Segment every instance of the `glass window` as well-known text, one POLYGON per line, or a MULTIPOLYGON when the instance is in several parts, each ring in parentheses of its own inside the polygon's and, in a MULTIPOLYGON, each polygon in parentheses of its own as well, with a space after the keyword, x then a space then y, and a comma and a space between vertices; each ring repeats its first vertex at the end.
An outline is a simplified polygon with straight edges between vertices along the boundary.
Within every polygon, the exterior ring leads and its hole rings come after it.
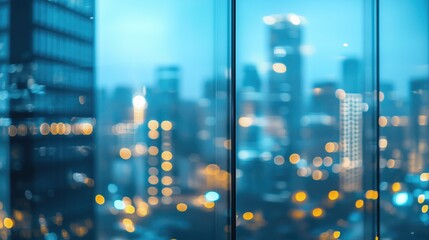
POLYGON ((381 220, 381 235, 389 239, 422 239, 429 235, 429 217, 428 213, 429 193, 428 188, 429 174, 428 145, 429 137, 428 126, 429 82, 428 11, 429 7, 427 1, 416 1, 412 2, 399 0, 387 1, 381 0, 380 5, 380 110, 379 124, 380 130, 380 185, 381 197, 380 202, 381 220), (397 26, 393 28, 388 26, 397 26))
POLYGON ((376 151, 365 143, 376 138, 376 125, 370 122, 376 111, 373 95, 372 76, 367 76, 372 59, 368 52, 375 51, 368 46, 372 37, 371 26, 364 20, 371 15, 372 8, 365 4, 369 1, 356 0, 352 1, 249 1, 237 1, 237 167, 237 239, 375 239, 374 222, 377 193, 375 183, 374 158, 376 151))
POLYGON ((143 239, 152 240, 193 239, 244 239, 248 240, 285 239, 381 239, 389 240, 422 239, 429 235, 429 149, 428 145, 429 83, 429 4, 423 0, 325 0, 313 1, 269 0, 166 0, 150 1, 54 0, 12 1, 0 0, 0 239, 143 239))

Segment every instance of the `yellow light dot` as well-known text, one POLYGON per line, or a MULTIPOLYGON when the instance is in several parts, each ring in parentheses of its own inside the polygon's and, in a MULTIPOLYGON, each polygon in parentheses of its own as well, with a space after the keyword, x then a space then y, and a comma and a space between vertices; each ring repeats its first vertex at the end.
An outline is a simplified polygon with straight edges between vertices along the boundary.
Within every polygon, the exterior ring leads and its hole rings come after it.
POLYGON ((318 218, 322 216, 324 212, 323 211, 321 208, 314 208, 312 211, 312 213, 313 217, 318 218))
POLYGON ((274 72, 279 73, 285 73, 287 70, 287 68, 285 64, 281 63, 274 63, 272 66, 272 70, 273 68, 274 72))
POLYGON ((134 206, 130 205, 127 205, 124 210, 125 213, 128 214, 133 214, 135 213, 135 209, 134 206))
MULTIPOLYGON (((82 134, 86 135, 90 135, 93 131, 93 127, 92 124, 88 123, 83 123, 81 126, 81 130, 82 134)), ((51 131, 52 133, 52 128, 51 131)))
POLYGON ((156 176, 151 176, 148 178, 148 182, 153 185, 157 184, 159 181, 158 177, 156 176))
POLYGON ((346 96, 346 92, 342 89, 337 89, 339 90, 336 90, 335 94, 338 99, 343 100, 344 100, 346 96))
POLYGON ((188 207, 185 203, 180 203, 176 205, 176 209, 180 212, 184 212, 187 211, 188 207))
POLYGON ((228 139, 224 141, 223 145, 225 149, 230 150, 231 148, 231 140, 228 139))
POLYGON ((149 195, 154 195, 158 194, 158 189, 157 188, 152 186, 153 187, 149 187, 147 191, 149 195))
POLYGON ((424 205, 424 207, 423 205, 421 209, 422 213, 427 213, 429 208, 428 205, 424 205))
POLYGON ((394 168, 395 166, 395 160, 393 159, 389 159, 387 162, 387 167, 390 168, 394 168))
POLYGON ((251 212, 245 212, 243 215, 243 219, 247 221, 249 221, 253 219, 254 218, 254 214, 251 212))
POLYGON ((274 164, 279 165, 279 166, 284 164, 285 162, 285 160, 283 156, 277 156, 275 157, 274 158, 274 164))
POLYGON ((9 126, 8 130, 9 136, 13 137, 17 135, 18 130, 17 130, 16 126, 12 125, 10 126, 9 126))
POLYGON ((170 188, 163 188, 162 191, 161 191, 164 196, 168 197, 172 195, 173 193, 172 189, 170 188))
POLYGON ((157 139, 159 136, 159 132, 155 130, 151 130, 150 132, 149 130, 148 137, 151 139, 157 139))
POLYGON ((218 165, 214 164, 210 164, 206 166, 205 170, 206 174, 208 174, 212 175, 216 174, 220 171, 220 167, 218 165))
POLYGON ((149 197, 148 199, 148 203, 151 205, 157 205, 159 203, 159 199, 156 197, 149 197))
POLYGON ((162 159, 168 161, 172 159, 173 155, 170 151, 164 151, 161 155, 162 159))
POLYGON ((329 142, 325 144, 325 151, 329 153, 331 153, 335 151, 335 147, 336 148, 334 143, 333 142, 329 142))
POLYGON ((295 164, 297 164, 300 160, 300 155, 295 153, 293 154, 291 154, 289 158, 290 163, 295 164))
POLYGON ((135 227, 132 225, 127 225, 126 227, 125 225, 125 230, 130 233, 133 233, 135 231, 135 227))
POLYGON ((105 203, 105 199, 104 196, 103 196, 99 194, 97 196, 96 194, 95 200, 97 204, 102 205, 105 203))
POLYGON ((423 181, 429 181, 429 173, 422 173, 420 176, 420 180, 423 181))
POLYGON ((301 210, 293 210, 291 213, 292 217, 295 219, 300 219, 304 218, 306 214, 305 211, 301 210))
POLYGON ((363 207, 364 205, 364 201, 362 200, 357 200, 355 203, 355 207, 359 209, 363 207))
POLYGON ((294 199, 297 202, 303 202, 307 199, 307 195, 304 191, 300 191, 296 193, 295 192, 294 199))
POLYGON ((11 229, 14 225, 14 221, 10 218, 5 218, 3 222, 4 227, 9 228, 7 229, 11 229))
POLYGON ((59 132, 57 132, 61 135, 63 135, 66 131, 66 127, 64 123, 60 122, 61 123, 58 123, 59 132))
POLYGON ((397 116, 393 116, 391 119, 391 121, 392 125, 396 127, 400 125, 401 123, 401 119, 397 116))
POLYGON ((253 119, 250 117, 240 117, 238 121, 238 122, 241 127, 246 128, 250 127, 253 123, 253 119))
POLYGON ((148 150, 149 154, 154 156, 158 154, 159 152, 158 148, 155 146, 150 146, 148 150))
POLYGON ((136 144, 135 147, 135 153, 136 151, 137 155, 141 155, 145 154, 147 149, 145 148, 147 147, 141 144, 136 144))
POLYGON ((148 123, 148 126, 150 130, 154 130, 158 129, 159 125, 158 121, 154 120, 150 120, 148 123))
POLYGON ((425 200, 425 195, 424 194, 420 194, 418 197, 418 203, 422 204, 425 200))
POLYGON ((374 190, 368 190, 365 195, 367 199, 369 199, 376 200, 378 197, 378 192, 374 190))
POLYGON ((387 139, 383 138, 379 139, 379 146, 382 150, 383 149, 387 148, 388 144, 388 143, 387 139))
POLYGON ((327 167, 331 166, 333 163, 333 159, 330 157, 326 157, 323 159, 324 163, 323 164, 327 167))
POLYGON ((341 234, 341 232, 340 231, 336 231, 333 233, 333 237, 336 239, 340 238, 341 234))
POLYGON ((420 115, 418 118, 418 124, 421 126, 425 126, 427 125, 427 121, 428 117, 424 115, 420 115))
POLYGON ((328 195, 328 198, 332 201, 334 201, 338 199, 339 197, 339 192, 335 190, 331 191, 330 191, 328 195))
POLYGON ((148 212, 147 208, 145 208, 139 207, 137 210, 137 215, 140 217, 145 217, 148 213, 148 212))
POLYGON ((127 148, 121 148, 119 152, 120 157, 125 160, 127 160, 131 158, 132 154, 131 150, 127 148))
POLYGON ((122 202, 123 201, 125 205, 130 205, 132 202, 131 198, 130 198, 126 196, 122 198, 122 202))
POLYGON ((384 116, 380 116, 379 119, 379 126, 382 127, 386 127, 388 123, 388 121, 386 117, 384 116))
POLYGON ((316 167, 320 167, 322 165, 323 161, 321 157, 315 157, 313 160, 313 165, 316 167))
POLYGON ((40 133, 43 135, 48 135, 50 131, 50 127, 49 124, 45 123, 44 123, 40 125, 40 133))
POLYGON ((205 202, 204 205, 205 208, 210 209, 214 207, 215 205, 215 203, 213 202, 205 202))
POLYGON ((173 127, 172 123, 169 121, 163 121, 161 124, 161 128, 165 131, 170 131, 173 127))
POLYGON ((173 165, 169 162, 164 162, 161 164, 161 168, 165 171, 170 171, 173 167, 173 165))
POLYGON ((399 192, 401 189, 401 184, 398 182, 396 182, 392 184, 392 188, 391 186, 393 192, 399 192))
POLYGON ((162 184, 167 186, 172 184, 173 183, 173 179, 169 176, 163 176, 161 180, 162 184))
POLYGON ((322 179, 323 177, 323 172, 319 170, 314 170, 312 173, 312 179, 317 181, 322 179))

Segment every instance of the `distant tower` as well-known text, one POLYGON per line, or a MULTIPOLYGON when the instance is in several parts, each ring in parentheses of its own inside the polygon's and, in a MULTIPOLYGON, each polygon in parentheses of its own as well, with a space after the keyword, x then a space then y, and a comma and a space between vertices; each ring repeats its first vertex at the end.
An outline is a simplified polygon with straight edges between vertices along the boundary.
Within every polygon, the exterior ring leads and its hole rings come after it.
POLYGON ((172 204, 172 187, 177 184, 178 174, 177 156, 175 150, 179 143, 177 135, 177 129, 181 122, 180 116, 177 114, 180 106, 179 94, 180 70, 177 66, 163 66, 156 69, 156 85, 152 88, 148 88, 147 96, 148 106, 148 111, 146 116, 148 127, 147 138, 147 142, 149 149, 149 155, 147 160, 149 177, 148 180, 149 187, 148 191, 149 197, 149 202, 161 201, 165 204, 172 204))
POLYGON ((338 100, 335 96, 335 93, 338 88, 337 83, 333 82, 322 82, 314 84, 313 93, 311 105, 312 112, 319 113, 323 113, 336 118, 339 114, 339 105, 338 100))
POLYGON ((300 51, 300 47, 302 40, 302 17, 292 14, 286 15, 276 15, 263 17, 264 22, 269 25, 270 37, 269 48, 271 69, 269 75, 268 115, 275 118, 280 118, 283 123, 283 129, 276 132, 284 131, 284 135, 280 137, 281 146, 293 151, 297 148, 296 144, 300 138, 300 121, 302 113, 302 70, 302 57, 300 51))
POLYGON ((343 86, 344 90, 348 93, 361 93, 362 90, 361 85, 362 87, 361 74, 361 68, 360 64, 361 64, 359 60, 354 58, 346 58, 342 63, 342 74, 343 86))
POLYGON ((340 162, 341 166, 340 179, 340 186, 342 191, 349 192, 358 192, 362 190, 362 155, 362 133, 363 129, 362 98, 361 94, 345 94, 344 92, 339 96, 340 100, 340 162))
POLYGON ((429 156, 429 153, 427 149, 429 142, 428 136, 429 132, 429 118, 429 79, 421 79, 417 80, 411 81, 410 88, 411 91, 410 102, 411 109, 410 114, 410 138, 412 147, 409 156, 409 160, 408 165, 410 173, 421 173, 427 167, 423 164, 429 156))

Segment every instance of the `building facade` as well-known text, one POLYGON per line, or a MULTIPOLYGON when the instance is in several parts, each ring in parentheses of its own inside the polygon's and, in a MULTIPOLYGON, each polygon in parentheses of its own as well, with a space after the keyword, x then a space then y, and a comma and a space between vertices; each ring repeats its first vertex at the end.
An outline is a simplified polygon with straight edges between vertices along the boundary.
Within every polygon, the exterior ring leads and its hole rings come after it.
POLYGON ((15 0, 9 2, 9 31, 6 37, 9 41, 6 65, 8 80, 6 87, 8 91, 8 112, 10 123, 8 127, 10 159, 10 211, 15 222, 12 234, 12 239, 95 239, 94 230, 93 192, 94 184, 93 130, 95 125, 93 93, 94 87, 94 0, 73 1, 69 0, 48 1, 44 0, 15 0))

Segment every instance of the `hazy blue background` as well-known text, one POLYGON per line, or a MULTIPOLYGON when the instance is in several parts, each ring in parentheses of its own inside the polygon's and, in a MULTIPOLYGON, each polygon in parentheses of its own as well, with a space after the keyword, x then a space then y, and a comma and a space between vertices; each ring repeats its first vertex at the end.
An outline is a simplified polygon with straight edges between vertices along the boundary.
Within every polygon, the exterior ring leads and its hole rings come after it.
MULTIPOLYGON (((218 33, 214 33, 214 19, 226 18, 225 14, 215 16, 214 5, 218 0, 98 0, 97 11, 97 46, 98 80, 99 86, 111 88, 118 85, 131 85, 137 87, 154 82, 155 66, 166 64, 179 65, 182 69, 182 97, 200 97, 203 81, 213 76, 213 40, 218 33)), ((310 92, 310 87, 314 82, 328 79, 339 80, 341 59, 349 56, 362 58, 364 50, 364 36, 369 29, 364 29, 365 18, 363 0, 238 0, 237 53, 238 57, 239 79, 242 65, 246 63, 257 63, 260 71, 264 73, 269 69, 268 60, 268 29, 262 20, 265 15, 295 13, 305 17, 303 46, 305 55, 303 72, 306 92, 310 92), (348 47, 344 47, 342 43, 348 43, 348 47)), ((405 4, 410 0, 381 0, 381 37, 382 77, 394 82, 402 89, 408 89, 408 81, 410 77, 428 75, 428 31, 417 31, 429 23, 424 16, 428 8, 428 0, 413 0, 415 4, 405 4), (415 47, 409 48, 410 43, 415 47)))

